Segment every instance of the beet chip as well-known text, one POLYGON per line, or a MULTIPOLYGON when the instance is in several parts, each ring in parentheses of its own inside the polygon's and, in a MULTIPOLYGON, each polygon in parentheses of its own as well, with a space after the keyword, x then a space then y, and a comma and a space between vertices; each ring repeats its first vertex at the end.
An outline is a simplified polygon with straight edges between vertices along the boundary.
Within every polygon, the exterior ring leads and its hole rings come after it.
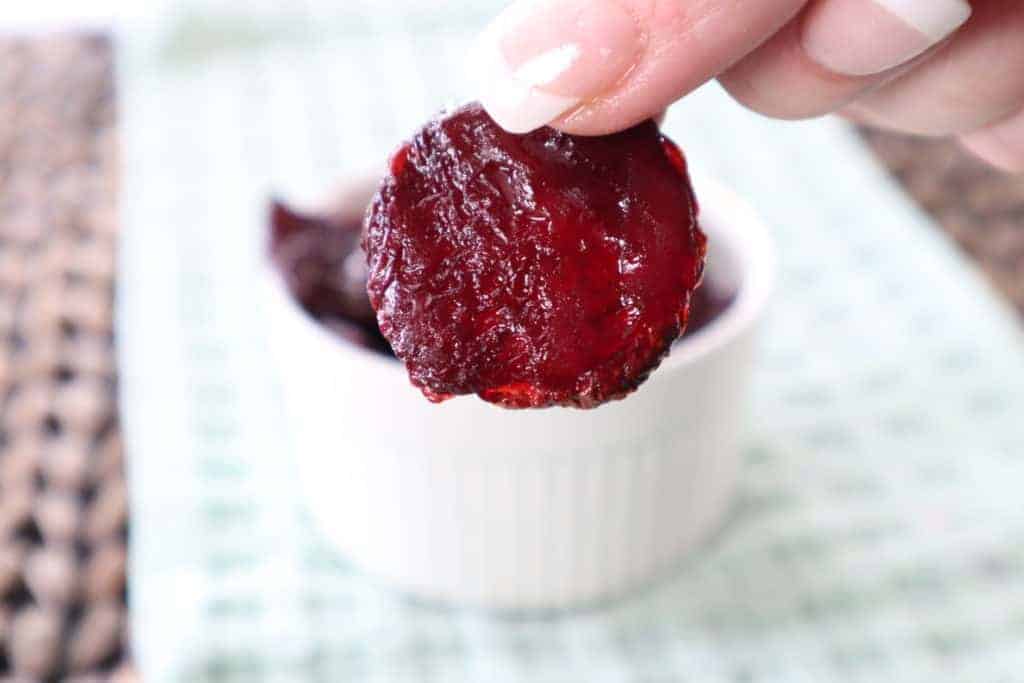
POLYGON ((468 392, 511 409, 563 405, 590 408, 631 393, 655 369, 685 327, 691 295, 702 279, 706 239, 696 223, 697 208, 681 152, 649 121, 614 135, 579 138, 547 127, 522 136, 504 132, 478 104, 468 104, 429 123, 398 150, 368 214, 364 239, 369 265, 368 292, 382 332, 407 368, 412 383, 434 402, 468 392))

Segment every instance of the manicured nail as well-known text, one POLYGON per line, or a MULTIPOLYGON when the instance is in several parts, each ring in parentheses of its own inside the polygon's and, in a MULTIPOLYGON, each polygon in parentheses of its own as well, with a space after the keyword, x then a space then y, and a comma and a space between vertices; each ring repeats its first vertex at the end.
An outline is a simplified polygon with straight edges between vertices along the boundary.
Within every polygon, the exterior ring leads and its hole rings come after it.
POLYGON ((643 36, 632 16, 614 0, 519 0, 505 10, 485 29, 470 57, 470 67, 474 73, 480 102, 497 123, 510 132, 525 133, 545 125, 589 100, 607 91, 626 75, 636 63, 642 46, 643 36))
POLYGON ((880 73, 911 60, 946 38, 966 22, 973 11, 966 0, 828 0, 816 4, 809 12, 804 23, 802 39, 805 51, 814 60, 831 71, 842 74, 856 76, 880 73))

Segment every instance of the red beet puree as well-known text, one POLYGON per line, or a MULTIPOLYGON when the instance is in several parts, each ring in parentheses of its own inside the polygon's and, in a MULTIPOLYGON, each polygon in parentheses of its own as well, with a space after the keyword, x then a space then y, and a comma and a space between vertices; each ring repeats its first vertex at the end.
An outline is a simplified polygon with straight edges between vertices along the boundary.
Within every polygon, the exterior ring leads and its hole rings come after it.
POLYGON ((681 152, 649 120, 623 132, 600 137, 575 137, 547 127, 526 135, 509 134, 496 125, 478 104, 469 104, 430 122, 397 151, 367 216, 363 242, 369 265, 368 291, 381 331, 406 366, 412 383, 434 402, 468 392, 511 409, 563 405, 590 408, 633 392, 655 369, 685 327, 691 295, 701 280, 706 241, 696 222, 697 208, 681 152))

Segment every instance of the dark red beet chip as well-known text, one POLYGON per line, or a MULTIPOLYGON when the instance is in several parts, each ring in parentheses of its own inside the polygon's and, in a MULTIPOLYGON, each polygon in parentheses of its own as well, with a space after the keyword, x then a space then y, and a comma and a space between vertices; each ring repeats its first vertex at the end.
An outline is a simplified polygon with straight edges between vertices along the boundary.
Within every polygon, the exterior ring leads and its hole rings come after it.
POLYGON ((290 292, 305 310, 341 337, 372 349, 388 351, 387 344, 377 329, 375 314, 367 299, 365 259, 358 245, 362 226, 360 221, 339 216, 301 214, 278 202, 273 202, 270 213, 270 253, 290 292))
POLYGON ((692 334, 708 326, 731 306, 737 296, 735 292, 714 282, 706 277, 704 282, 697 289, 691 298, 689 316, 684 337, 692 334))
MULTIPOLYGON (((272 205, 270 227, 272 257, 289 286, 291 293, 305 310, 338 337, 350 343, 393 357, 392 351, 380 333, 366 291, 366 268, 364 256, 356 238, 361 229, 360 221, 326 214, 302 215, 276 201, 272 205)), ((684 336, 688 336, 708 325, 730 306, 736 293, 717 284, 705 274, 704 280, 691 297, 689 317, 684 336)))
POLYGON ((356 320, 373 321, 374 313, 365 296, 365 261, 355 251, 360 239, 361 225, 357 222, 347 222, 338 217, 326 215, 305 215, 294 211, 280 202, 273 202, 271 209, 271 253, 294 295, 304 305, 320 312, 356 320))
POLYGON ((696 222, 697 209, 681 152, 649 121, 623 132, 601 137, 576 137, 547 127, 526 135, 509 134, 496 125, 478 104, 470 104, 431 122, 397 152, 369 212, 363 242, 369 265, 368 291, 381 330, 407 368, 412 382, 434 402, 469 392, 509 408, 567 405, 588 408, 629 394, 647 378, 685 327, 691 295, 701 280, 706 241, 696 222))

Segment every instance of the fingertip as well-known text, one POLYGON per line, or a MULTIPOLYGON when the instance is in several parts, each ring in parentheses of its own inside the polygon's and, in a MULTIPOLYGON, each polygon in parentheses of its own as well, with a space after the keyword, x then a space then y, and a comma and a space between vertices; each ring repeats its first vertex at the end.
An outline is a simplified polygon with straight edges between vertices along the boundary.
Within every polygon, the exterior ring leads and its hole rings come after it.
POLYGON ((788 23, 807 0, 760 0, 746 4, 725 0, 689 3, 642 0, 519 0, 484 32, 483 58, 475 59, 482 104, 500 125, 520 133, 546 124, 574 134, 597 135, 620 131, 658 114, 670 104, 699 87, 742 58, 788 23))
POLYGON ((468 65, 477 86, 479 100, 494 120, 509 132, 524 133, 561 119, 567 112, 613 88, 633 67, 641 54, 644 37, 638 26, 622 4, 613 0, 519 0, 502 12, 482 33, 468 59, 468 65))
MULTIPOLYGON (((642 111, 636 112, 602 107, 597 109, 591 105, 585 105, 551 122, 551 126, 566 133, 583 136, 597 136, 611 134, 625 130, 654 117, 657 113, 649 114, 642 111)), ((664 109, 658 109, 654 111, 661 111, 663 116, 664 109)))

